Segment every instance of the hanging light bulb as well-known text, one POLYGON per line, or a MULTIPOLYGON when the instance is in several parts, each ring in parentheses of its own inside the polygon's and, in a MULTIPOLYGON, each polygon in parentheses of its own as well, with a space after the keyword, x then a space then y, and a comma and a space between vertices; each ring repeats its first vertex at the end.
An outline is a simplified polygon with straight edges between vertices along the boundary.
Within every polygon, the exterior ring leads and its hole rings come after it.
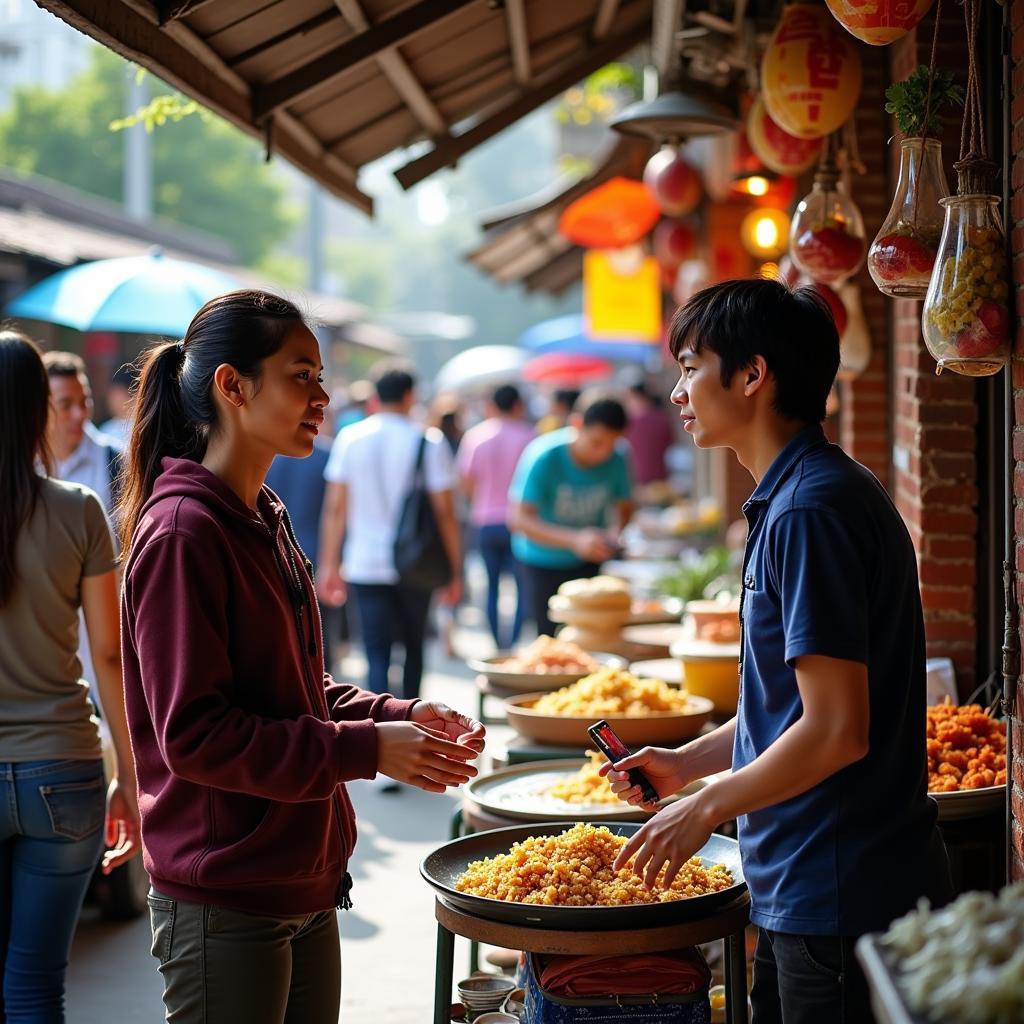
POLYGON ((758 208, 751 211, 744 217, 740 227, 740 238, 745 249, 754 257, 761 260, 775 259, 785 251, 789 229, 789 218, 783 211, 771 208, 758 208))
POLYGON ((872 353, 872 344, 870 332, 862 306, 860 286, 854 282, 848 282, 838 287, 838 292, 847 313, 847 322, 840 339, 840 366, 837 376, 838 380, 851 380, 861 375, 869 365, 872 353))

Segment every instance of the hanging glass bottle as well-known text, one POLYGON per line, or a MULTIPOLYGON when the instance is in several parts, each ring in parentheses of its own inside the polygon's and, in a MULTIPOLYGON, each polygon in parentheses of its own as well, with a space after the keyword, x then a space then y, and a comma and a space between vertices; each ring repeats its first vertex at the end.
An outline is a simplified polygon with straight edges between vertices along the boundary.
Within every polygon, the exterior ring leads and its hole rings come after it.
POLYGON ((1006 259, 998 196, 983 194, 968 194, 950 197, 940 202, 945 208, 945 221, 937 258, 924 304, 922 326, 926 346, 937 362, 937 373, 946 368, 967 376, 984 376, 997 373, 1006 362, 1009 352, 1009 290, 1006 278, 1006 259))
POLYGON ((839 173, 829 144, 813 180, 812 192, 798 204, 790 230, 790 255, 797 268, 816 282, 831 285, 842 283, 859 269, 863 261, 866 247, 863 220, 858 207, 849 196, 839 189, 839 173))
POLYGON ((895 195, 887 217, 870 247, 867 260, 869 273, 879 290, 886 296, 922 299, 927 291, 938 248, 943 225, 943 212, 940 201, 950 194, 942 163, 941 143, 936 139, 910 138, 901 142, 899 175, 895 195))

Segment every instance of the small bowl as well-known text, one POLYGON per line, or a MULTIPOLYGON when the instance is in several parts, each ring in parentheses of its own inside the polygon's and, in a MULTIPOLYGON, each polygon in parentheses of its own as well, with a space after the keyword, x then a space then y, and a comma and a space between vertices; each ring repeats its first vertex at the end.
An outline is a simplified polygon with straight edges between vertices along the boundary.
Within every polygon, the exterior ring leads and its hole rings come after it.
POLYGON ((520 1024, 520 1018, 514 1015, 508 1013, 497 1011, 492 1012, 487 1012, 475 1018, 472 1024, 520 1024))

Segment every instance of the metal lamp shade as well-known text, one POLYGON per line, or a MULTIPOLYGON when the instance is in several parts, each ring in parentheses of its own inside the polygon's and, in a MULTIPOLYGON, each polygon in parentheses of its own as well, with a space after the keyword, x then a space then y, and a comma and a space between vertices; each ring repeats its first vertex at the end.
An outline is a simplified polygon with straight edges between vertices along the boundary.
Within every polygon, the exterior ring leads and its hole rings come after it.
POLYGON ((610 127, 623 134, 652 139, 656 141, 680 139, 719 134, 735 131, 739 125, 738 117, 724 105, 714 100, 673 91, 664 93, 651 101, 642 101, 631 105, 610 122, 610 127))

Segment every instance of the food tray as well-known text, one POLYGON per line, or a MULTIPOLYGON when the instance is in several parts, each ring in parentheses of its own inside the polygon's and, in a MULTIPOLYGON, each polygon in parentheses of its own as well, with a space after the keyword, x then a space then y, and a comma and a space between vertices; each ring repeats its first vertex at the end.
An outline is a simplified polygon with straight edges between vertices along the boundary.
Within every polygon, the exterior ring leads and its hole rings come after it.
MULTIPOLYGON (((569 778, 588 762, 582 759, 531 762, 498 770, 474 779, 465 786, 467 796, 482 808, 498 816, 528 821, 545 821, 562 820, 568 823, 579 821, 644 821, 653 813, 622 802, 615 804, 574 804, 544 793, 545 789, 569 778)), ((659 806, 685 795, 697 792, 707 783, 699 779, 674 796, 665 799, 659 806)))
POLYGON ((870 991, 873 1010, 878 1024, 928 1024, 925 1018, 911 1012, 904 1002, 883 949, 879 944, 877 935, 865 935, 859 939, 856 945, 856 954, 864 971, 870 991))
POLYGON ((938 807, 938 821, 949 821, 977 817, 1005 807, 1006 793, 1006 786, 993 786, 970 790, 964 790, 949 792, 929 792, 929 796, 936 800, 938 807))
MULTIPOLYGON (((514 843, 528 838, 559 834, 566 830, 566 822, 548 822, 522 825, 479 833, 448 842, 426 857, 420 867, 421 874, 446 902, 459 909, 482 918, 521 926, 582 931, 627 929, 677 924, 704 918, 739 898, 745 890, 738 842, 715 833, 698 853, 708 864, 724 864, 735 880, 733 885, 719 892, 663 903, 614 907, 591 906, 573 907, 521 904, 460 893, 454 885, 471 861, 507 852, 514 843)), ((630 836, 642 826, 637 823, 601 821, 616 835, 630 836)))
MULTIPOLYGON (((516 693, 531 692, 537 693, 550 691, 576 682, 585 677, 590 672, 556 673, 545 674, 512 672, 503 670, 499 663, 515 655, 511 652, 506 652, 483 660, 470 660, 466 663, 470 669, 486 677, 490 683, 505 690, 516 693)), ((627 663, 624 659, 616 655, 602 652, 591 655, 600 666, 625 668, 627 663)))
POLYGON ((714 708, 713 702, 706 698, 689 695, 689 709, 685 712, 651 712, 643 716, 608 715, 594 716, 546 715, 532 711, 532 706, 544 693, 536 692, 505 698, 504 705, 508 722, 521 736, 543 743, 567 746, 592 747, 593 743, 587 732, 588 727, 603 717, 627 745, 635 746, 676 742, 696 735, 710 718, 714 708))

